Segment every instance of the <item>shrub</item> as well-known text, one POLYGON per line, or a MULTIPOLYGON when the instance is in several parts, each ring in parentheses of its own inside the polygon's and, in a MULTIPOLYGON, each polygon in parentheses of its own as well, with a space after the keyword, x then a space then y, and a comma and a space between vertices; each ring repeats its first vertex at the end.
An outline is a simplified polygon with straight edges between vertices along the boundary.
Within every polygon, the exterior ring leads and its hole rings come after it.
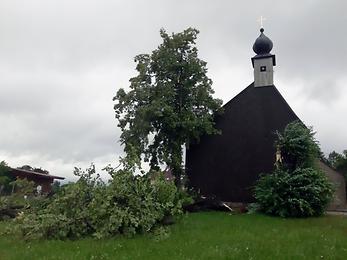
POLYGON ((305 168, 303 169, 297 169, 292 172, 285 171, 280 169, 273 172, 272 174, 264 175, 258 182, 255 189, 255 197, 260 207, 260 210, 267 214, 276 215, 283 217, 299 217, 318 216, 324 213, 325 209, 332 196, 333 192, 332 186, 328 181, 325 175, 318 170, 311 168, 305 168))
POLYGON ((107 168, 113 178, 106 184, 101 181, 98 175, 95 176, 95 167, 92 165, 86 172, 76 168, 75 174, 81 177, 77 182, 62 187, 61 193, 55 194, 51 202, 46 208, 36 211, 32 211, 28 214, 24 214, 18 221, 21 232, 25 238, 51 238, 55 239, 78 238, 89 235, 99 238, 109 237, 119 234, 133 235, 137 233, 142 233, 151 231, 167 216, 177 215, 181 213, 182 204, 177 192, 177 189, 174 183, 166 181, 160 176, 155 179, 150 179, 145 176, 134 175, 130 172, 125 170, 117 170, 107 168))
POLYGON ((5 220, 9 218, 13 218, 16 217, 17 214, 19 209, 20 209, 25 206, 21 205, 15 204, 12 199, 8 196, 0 196, 0 220, 5 220))
POLYGON ((12 186, 10 183, 14 181, 15 181, 15 177, 10 172, 10 168, 5 161, 1 161, 0 164, 0 195, 6 195, 11 194, 12 190, 12 186))
POLYGON ((314 133, 312 127, 307 128, 304 124, 299 121, 295 121, 288 124, 284 130, 283 133, 277 132, 277 139, 275 145, 280 149, 283 160, 283 167, 290 170, 294 170, 297 168, 303 168, 312 167, 319 155, 320 150, 317 142, 314 137, 314 133))
POLYGON ((9 184, 13 185, 15 194, 19 196, 32 196, 34 195, 35 187, 35 183, 32 181, 27 180, 26 178, 22 179, 21 178, 17 178, 17 179, 9 184))
POLYGON ((30 210, 34 210, 42 208, 48 203, 49 199, 43 196, 34 196, 34 182, 30 181, 26 179, 18 179, 10 183, 10 185, 15 188, 13 190, 14 192, 9 195, 4 196, 0 196, 0 220, 11 218, 15 218, 20 212, 24 212, 30 210))
POLYGON ((315 160, 317 160, 320 150, 314 136, 312 128, 307 128, 300 122, 296 121, 287 125, 283 133, 277 133, 278 138, 275 143, 281 154, 282 162, 276 162, 277 169, 271 173, 262 175, 255 187, 255 198, 261 211, 268 214, 277 215, 284 217, 300 217, 317 216, 323 214, 326 207, 332 197, 333 191, 332 186, 326 177, 320 170, 316 169, 315 160))

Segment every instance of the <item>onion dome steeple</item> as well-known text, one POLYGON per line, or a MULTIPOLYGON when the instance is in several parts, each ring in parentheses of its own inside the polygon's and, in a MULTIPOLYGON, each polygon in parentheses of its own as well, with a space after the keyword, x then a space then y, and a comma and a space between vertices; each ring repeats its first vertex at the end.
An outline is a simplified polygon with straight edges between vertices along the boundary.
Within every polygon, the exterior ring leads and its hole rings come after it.
POLYGON ((256 40, 253 45, 253 49, 256 54, 252 59, 252 64, 254 68, 254 86, 256 87, 273 86, 273 68, 276 64, 276 60, 274 55, 270 53, 273 47, 273 43, 268 37, 263 34, 264 30, 262 27, 260 30, 260 36, 256 40))
POLYGON ((261 33, 254 43, 253 48, 254 52, 259 55, 269 54, 273 47, 273 43, 272 42, 268 37, 263 34, 264 30, 262 27, 260 30, 261 33))

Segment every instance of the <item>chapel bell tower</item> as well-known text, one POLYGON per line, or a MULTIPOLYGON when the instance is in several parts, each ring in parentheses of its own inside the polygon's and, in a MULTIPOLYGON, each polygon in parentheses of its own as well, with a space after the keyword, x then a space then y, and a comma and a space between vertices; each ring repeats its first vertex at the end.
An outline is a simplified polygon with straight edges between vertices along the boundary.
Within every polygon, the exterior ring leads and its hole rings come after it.
POLYGON ((261 34, 256 40, 253 46, 253 49, 256 54, 252 59, 252 64, 254 68, 254 87, 273 86, 273 68, 276 64, 276 60, 274 55, 270 53, 273 47, 273 43, 268 37, 263 34, 264 30, 262 27, 260 30, 261 34))

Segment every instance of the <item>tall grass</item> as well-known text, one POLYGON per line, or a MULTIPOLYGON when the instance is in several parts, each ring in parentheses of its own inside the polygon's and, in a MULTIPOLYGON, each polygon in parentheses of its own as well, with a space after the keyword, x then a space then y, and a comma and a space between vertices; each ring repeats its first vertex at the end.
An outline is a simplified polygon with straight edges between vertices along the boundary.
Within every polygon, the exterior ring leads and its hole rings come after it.
POLYGON ((169 228, 171 236, 159 235, 153 235, 137 236, 133 238, 118 237, 113 239, 101 240, 86 239, 74 241, 44 241, 24 242, 15 237, 4 236, 0 237, 0 259, 145 259, 347 259, 347 218, 339 216, 327 216, 318 218, 298 219, 285 219, 265 216, 256 214, 244 215, 231 215, 219 212, 206 212, 186 215, 174 225, 169 228))

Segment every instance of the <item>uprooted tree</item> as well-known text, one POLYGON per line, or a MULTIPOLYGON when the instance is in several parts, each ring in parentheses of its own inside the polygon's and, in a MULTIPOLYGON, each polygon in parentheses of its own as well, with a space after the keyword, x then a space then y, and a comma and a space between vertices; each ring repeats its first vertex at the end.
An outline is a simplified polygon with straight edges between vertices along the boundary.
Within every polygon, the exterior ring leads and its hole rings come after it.
POLYGON ((159 32, 163 41, 151 54, 142 54, 135 57, 137 76, 130 79, 130 89, 127 93, 123 88, 119 90, 114 98, 116 102, 114 109, 122 132, 120 139, 126 154, 123 160, 125 167, 131 169, 141 166, 142 158, 150 164, 151 169, 158 170, 160 165, 165 163, 174 173, 176 186, 180 187, 184 172, 182 164, 182 146, 199 137, 204 134, 213 134, 219 132, 214 128, 213 115, 220 110, 222 101, 213 98, 212 80, 207 77, 206 62, 198 58, 198 51, 195 46, 198 30, 189 28, 180 33, 169 35, 163 29, 159 32))

